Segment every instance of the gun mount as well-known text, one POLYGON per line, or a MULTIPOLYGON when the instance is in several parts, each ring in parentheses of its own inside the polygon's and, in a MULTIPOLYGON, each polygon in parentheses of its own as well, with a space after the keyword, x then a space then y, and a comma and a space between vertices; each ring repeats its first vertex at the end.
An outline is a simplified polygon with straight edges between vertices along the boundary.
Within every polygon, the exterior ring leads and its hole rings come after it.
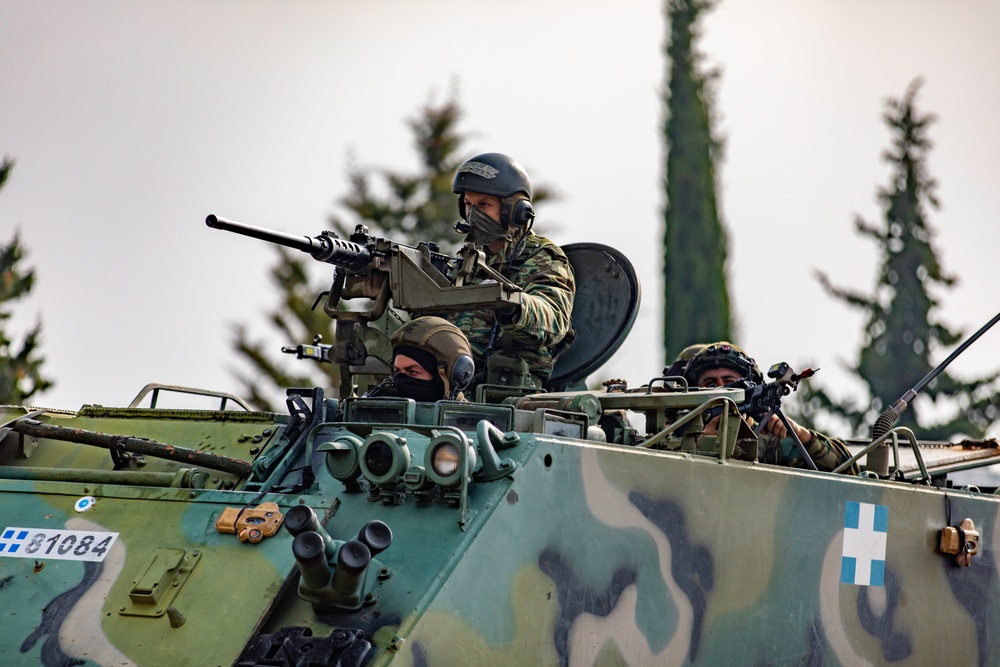
POLYGON ((341 365, 341 395, 350 395, 351 375, 362 374, 384 375, 389 373, 389 336, 395 327, 387 325, 378 329, 370 324, 385 317, 389 305, 412 316, 441 315, 469 310, 507 308, 520 305, 522 290, 486 264, 484 252, 471 243, 461 248, 457 257, 441 254, 434 243, 421 243, 414 247, 371 235, 365 225, 358 225, 348 241, 328 230, 314 236, 297 236, 210 215, 206 219, 207 226, 305 252, 318 261, 335 265, 331 286, 326 293, 324 311, 334 322, 332 344, 314 347, 320 354, 304 356, 341 365), (372 303, 368 310, 347 310, 340 302, 360 298, 366 298, 372 303), (490 279, 473 285, 472 279, 479 272, 490 279))

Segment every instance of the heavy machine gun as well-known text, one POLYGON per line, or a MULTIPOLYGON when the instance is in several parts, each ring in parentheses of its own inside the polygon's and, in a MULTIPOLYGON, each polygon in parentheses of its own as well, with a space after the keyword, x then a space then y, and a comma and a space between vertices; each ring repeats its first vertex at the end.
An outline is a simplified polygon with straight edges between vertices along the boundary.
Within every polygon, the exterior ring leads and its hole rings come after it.
POLYGON ((335 265, 331 287, 325 294, 324 312, 333 319, 333 343, 285 348, 288 353, 341 365, 341 396, 350 395, 351 376, 357 374, 385 375, 389 373, 389 337, 393 328, 390 324, 377 328, 371 325, 385 316, 391 299, 393 308, 407 312, 410 316, 439 315, 476 309, 505 309, 520 305, 523 290, 487 265, 483 251, 470 242, 461 248, 456 258, 438 252, 436 244, 423 242, 414 247, 371 235, 365 225, 359 225, 347 241, 326 230, 317 236, 295 236, 210 215, 205 219, 208 227, 236 233, 308 253, 316 260, 335 265), (372 302, 369 310, 349 310, 341 307, 341 300, 365 298, 372 302), (479 273, 488 278, 474 285, 471 280, 479 273))

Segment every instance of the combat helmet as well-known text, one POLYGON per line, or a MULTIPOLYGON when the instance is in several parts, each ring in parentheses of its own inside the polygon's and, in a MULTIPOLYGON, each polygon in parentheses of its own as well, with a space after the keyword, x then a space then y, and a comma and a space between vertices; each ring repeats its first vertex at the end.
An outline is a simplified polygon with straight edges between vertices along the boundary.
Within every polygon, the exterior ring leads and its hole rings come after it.
POLYGON ((685 376, 685 371, 689 363, 694 357, 708 346, 709 344, 700 343, 687 346, 678 354, 672 363, 664 368, 663 375, 665 377, 685 376))
POLYGON ((763 382, 763 376, 756 362, 741 348, 727 341, 721 341, 707 345, 689 360, 684 376, 690 385, 696 385, 699 377, 706 370, 720 367, 732 369, 740 373, 744 379, 759 385, 763 382))
POLYGON ((474 365, 468 340, 460 329, 443 318, 431 316, 423 316, 406 323, 393 334, 390 340, 394 354, 405 353, 407 347, 432 355, 437 362, 437 373, 444 385, 444 398, 454 398, 470 384, 474 371, 474 365))
POLYGON ((500 223, 507 227, 527 227, 534 218, 534 212, 531 204, 532 186, 526 171, 516 160, 504 154, 498 153, 484 153, 469 159, 458 168, 453 184, 453 192, 458 195, 458 206, 460 215, 464 220, 467 216, 464 192, 482 193, 499 197, 501 201, 500 223))

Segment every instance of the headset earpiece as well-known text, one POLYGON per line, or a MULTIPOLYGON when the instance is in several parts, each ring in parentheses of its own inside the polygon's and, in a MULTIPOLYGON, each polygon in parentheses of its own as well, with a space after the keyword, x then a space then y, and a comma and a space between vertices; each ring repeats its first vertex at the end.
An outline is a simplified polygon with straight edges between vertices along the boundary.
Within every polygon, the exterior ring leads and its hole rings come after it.
POLYGON ((465 390, 470 384, 475 370, 475 366, 472 357, 463 353, 458 355, 454 363, 452 364, 451 377, 449 378, 452 398, 459 392, 465 390))
POLYGON ((511 213, 510 221, 512 225, 520 227, 526 227, 532 222, 535 216, 531 202, 527 199, 520 199, 515 204, 511 213))

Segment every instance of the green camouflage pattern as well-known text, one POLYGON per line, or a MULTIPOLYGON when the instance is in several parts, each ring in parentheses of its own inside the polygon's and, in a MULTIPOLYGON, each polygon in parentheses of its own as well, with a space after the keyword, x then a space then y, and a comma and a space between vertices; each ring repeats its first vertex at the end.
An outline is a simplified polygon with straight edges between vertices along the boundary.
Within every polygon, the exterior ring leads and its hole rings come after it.
POLYGON ((941 488, 909 479, 874 479, 733 459, 732 431, 724 427, 706 450, 695 419, 713 400, 735 413, 738 389, 545 393, 509 404, 417 403, 401 399, 328 399, 315 389, 290 414, 86 407, 76 412, 0 407, 0 602, 3 610, 2 665, 735 665, 992 665, 1000 662, 1000 568, 996 556, 1000 497, 976 488, 941 488), (250 508, 274 501, 287 518, 308 507, 329 539, 310 529, 293 538, 288 524, 256 543, 215 528, 226 508, 250 508), (106 448, 25 434, 29 422, 61 425, 78 440, 90 432, 162 442, 177 460, 147 455, 116 468, 106 448), (639 444, 610 444, 594 425, 602 410, 624 410, 648 416, 639 444), (966 567, 939 548, 941 530, 971 519, 980 540, 966 567), (253 464, 249 476, 206 469, 194 475, 180 448, 253 464), (66 531, 105 531, 118 536, 99 563, 72 559, 86 547, 66 531), (435 453, 451 445, 452 454, 454 477, 434 477, 435 453), (360 574, 346 586, 356 568, 350 549, 360 541, 373 546, 360 574), (392 529, 388 546, 361 536, 376 521, 392 529), (319 539, 319 561, 292 545, 319 539), (684 419, 691 431, 677 437, 676 425, 684 419), (34 531, 33 542, 17 531, 34 531))
MULTIPOLYGON (((809 428, 813 440, 804 445, 809 455, 820 471, 832 471, 850 459, 851 455, 846 444, 842 440, 833 438, 809 428)), ((807 465, 793 439, 789 437, 781 438, 774 434, 764 438, 763 453, 759 459, 763 462, 806 469, 807 465)), ((851 470, 852 474, 858 474, 857 466, 853 466, 851 470)))
MULTIPOLYGON (((493 347, 498 353, 516 357, 526 362, 538 388, 548 379, 556 355, 576 338, 571 321, 575 284, 573 271, 566 256, 558 246, 548 239, 528 233, 520 243, 515 240, 507 243, 503 252, 488 257, 487 264, 523 289, 520 314, 516 321, 499 325, 493 347)), ((468 337, 478 372, 483 372, 488 351, 487 347, 493 334, 496 316, 493 310, 476 310, 456 314, 453 321, 468 337)))

